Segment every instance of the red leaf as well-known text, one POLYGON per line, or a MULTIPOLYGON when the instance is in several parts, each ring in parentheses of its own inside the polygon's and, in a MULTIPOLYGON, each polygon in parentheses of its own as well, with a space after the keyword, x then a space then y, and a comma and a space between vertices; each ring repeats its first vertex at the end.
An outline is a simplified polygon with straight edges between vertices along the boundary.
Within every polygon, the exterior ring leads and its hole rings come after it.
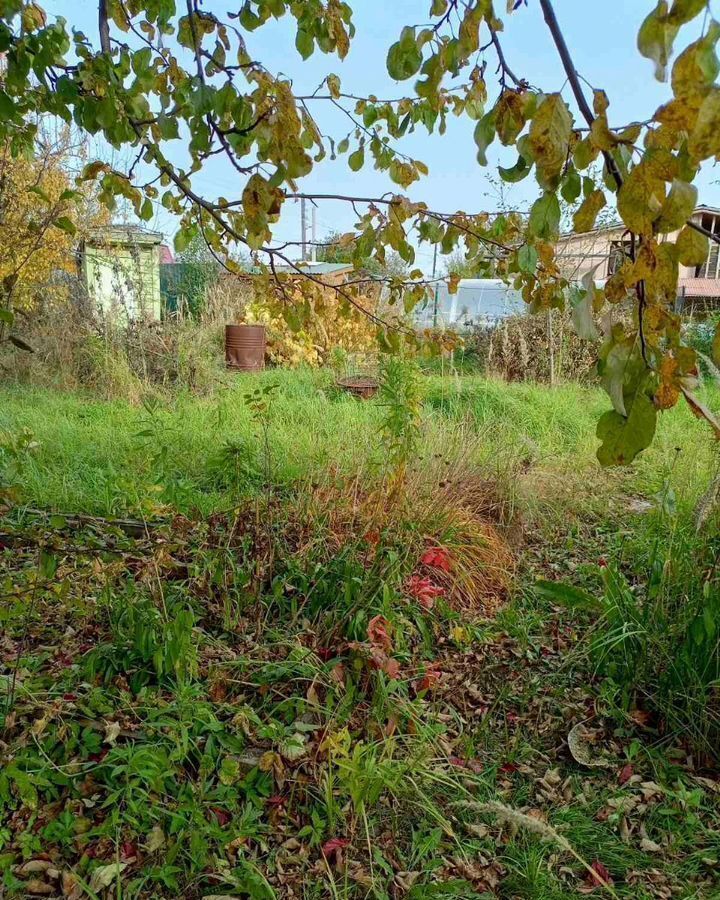
POLYGON ((138 854, 136 845, 130 841, 124 841, 121 847, 120 854, 120 858, 123 860, 127 860, 132 858, 136 858, 138 854))
POLYGON ((215 816, 218 822, 222 826, 227 825, 231 820, 232 816, 226 811, 220 808, 212 807, 211 811, 215 816))
POLYGON ((519 766, 517 764, 510 762, 506 762, 499 767, 499 771, 506 774, 511 774, 516 772, 519 770, 519 766))
POLYGON ((383 616, 377 615, 370 620, 367 631, 368 637, 371 643, 388 653, 392 653, 392 642, 389 635, 389 623, 383 616))
POLYGON ((379 532, 375 531, 368 531, 364 536, 365 541, 370 544, 374 546, 378 545, 380 541, 380 536, 379 532))
POLYGON ((266 805, 274 807, 279 807, 283 806, 286 802, 286 797, 279 795, 274 795, 266 800, 266 805))
POLYGON ((431 548, 425 551, 421 558, 422 564, 427 566, 441 569, 447 572, 451 571, 451 562, 449 554, 444 548, 437 547, 431 548))
POLYGON ((408 580, 405 586, 405 590, 409 595, 417 600, 426 610, 430 610, 434 605, 435 598, 442 596, 444 592, 443 588, 432 582, 430 578, 417 575, 413 575, 408 580))
POLYGON ((383 671, 392 679, 399 680, 400 670, 400 666, 398 661, 393 658, 388 658, 383 665, 383 671))
POLYGON ((620 772, 618 779, 620 785, 627 783, 634 773, 633 765, 627 763, 620 772))
POLYGON ((433 668, 432 667, 427 669, 423 677, 417 682, 417 691, 429 691, 435 686, 441 677, 442 673, 439 669, 433 668))
POLYGON ((613 885, 613 880, 607 867, 599 860, 595 860, 590 867, 592 871, 588 873, 586 881, 589 887, 593 887, 609 885, 613 885))
POLYGON ((348 839, 335 837, 330 839, 323 844, 321 849, 324 856, 331 858, 349 846, 350 842, 348 839))

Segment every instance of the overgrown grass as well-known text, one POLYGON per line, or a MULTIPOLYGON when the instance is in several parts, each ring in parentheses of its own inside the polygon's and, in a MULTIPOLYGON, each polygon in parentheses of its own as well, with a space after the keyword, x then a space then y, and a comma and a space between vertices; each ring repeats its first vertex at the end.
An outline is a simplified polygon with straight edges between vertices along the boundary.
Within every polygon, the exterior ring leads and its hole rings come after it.
MULTIPOLYGON (((260 431, 243 396, 259 386, 278 384, 269 415, 269 460, 273 483, 282 486, 302 477, 317 477, 331 468, 347 474, 380 467, 386 456, 377 431, 382 412, 375 401, 362 403, 337 390, 329 373, 276 371, 238 379, 210 400, 183 394, 148 411, 144 406, 29 388, 5 388, 0 395, 0 430, 11 432, 27 427, 40 445, 23 470, 23 496, 29 503, 75 512, 113 514, 134 510, 149 499, 167 500, 182 511, 227 508, 229 488, 246 495, 257 491, 265 463, 260 431), (160 462, 164 497, 154 488, 160 462)), ((523 464, 552 479, 566 477, 574 495, 589 497, 597 484, 626 484, 639 491, 660 490, 664 476, 671 471, 678 502, 692 506, 716 466, 707 429, 682 407, 663 414, 656 440, 629 475, 622 470, 603 476, 594 458, 596 420, 608 403, 601 391, 569 384, 552 389, 537 385, 509 384, 473 377, 459 379, 430 377, 424 380, 423 438, 416 463, 463 441, 471 444, 479 465, 505 467, 523 464), (674 447, 682 448, 677 462, 674 447)))
POLYGON ((23 896, 31 879, 69 894, 133 898, 227 896, 273 898, 520 897, 529 900, 597 896, 714 898, 720 851, 714 775, 696 764, 715 734, 717 643, 692 625, 717 596, 716 520, 697 535, 691 513, 717 466, 707 429, 682 407, 663 415, 655 443, 631 470, 601 471, 594 458, 594 424, 608 402, 597 389, 574 386, 507 385, 477 377, 425 378, 419 442, 406 472, 406 491, 395 495, 379 430, 388 413, 379 400, 362 403, 337 391, 329 373, 275 371, 236 380, 206 400, 184 394, 138 405, 22 388, 0 392, 0 430, 7 432, 1 464, 18 502, 0 531, 5 717, 0 762, 0 870, 8 896, 23 896), (157 520, 131 538, 110 524, 36 515, 26 508, 157 520), (576 723, 585 723, 598 769, 573 759, 566 737, 576 723), (600 612, 567 608, 535 582, 568 585, 600 612), (521 812, 502 826, 479 802, 521 812), (607 601, 609 572, 619 581, 621 598, 607 601))

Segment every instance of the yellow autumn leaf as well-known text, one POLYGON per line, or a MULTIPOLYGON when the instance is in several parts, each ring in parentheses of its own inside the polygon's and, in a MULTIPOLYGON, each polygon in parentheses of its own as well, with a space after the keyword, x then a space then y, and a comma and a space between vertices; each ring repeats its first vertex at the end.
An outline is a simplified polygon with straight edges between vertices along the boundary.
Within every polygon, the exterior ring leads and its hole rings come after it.
POLYGON ((699 109, 696 121, 688 142, 688 150, 697 160, 703 160, 720 154, 720 87, 714 86, 709 92, 703 101, 699 109))
POLYGON ((709 242, 707 237, 688 225, 685 225, 678 236, 676 243, 679 263, 685 266, 698 266, 703 264, 707 258, 709 250, 709 242))
POLYGON ((597 216, 606 203, 606 199, 603 191, 599 189, 595 189, 585 198, 573 217, 574 230, 577 232, 587 232, 593 230, 597 216))
POLYGON ((667 196, 660 209, 659 215, 655 223, 655 228, 658 232, 665 233, 673 231, 682 227, 694 210, 697 202, 697 188, 693 185, 675 178, 667 196))
POLYGON ((539 105, 531 124, 529 135, 529 145, 539 173, 547 183, 559 178, 567 159, 572 131, 572 117, 565 101, 559 93, 554 93, 545 96, 539 105))

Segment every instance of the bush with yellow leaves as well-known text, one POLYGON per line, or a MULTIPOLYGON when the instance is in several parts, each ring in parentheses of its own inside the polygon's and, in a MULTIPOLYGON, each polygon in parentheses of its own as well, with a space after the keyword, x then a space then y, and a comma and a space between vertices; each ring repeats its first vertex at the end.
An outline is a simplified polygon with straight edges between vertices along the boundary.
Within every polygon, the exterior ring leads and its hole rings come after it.
MULTIPOLYGON (((280 275, 277 280, 263 277, 258 278, 254 285, 253 297, 245 309, 245 321, 250 324, 266 325, 268 356, 274 364, 286 366, 308 365, 315 367, 325 364, 332 351, 343 350, 349 353, 364 353, 375 347, 375 326, 369 317, 345 298, 346 289, 337 290, 280 275)), ((373 286, 369 285, 365 293, 352 298, 367 312, 374 313, 379 299, 373 296, 373 286)))

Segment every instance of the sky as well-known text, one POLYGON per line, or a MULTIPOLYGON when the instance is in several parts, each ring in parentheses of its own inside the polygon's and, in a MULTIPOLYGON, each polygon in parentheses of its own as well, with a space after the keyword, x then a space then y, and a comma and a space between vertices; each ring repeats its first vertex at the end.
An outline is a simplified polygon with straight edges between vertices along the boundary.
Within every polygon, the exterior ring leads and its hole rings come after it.
MULTIPOLYGON (((248 51, 271 71, 291 76, 296 94, 310 94, 330 71, 340 76, 343 92, 384 97, 399 97, 411 91, 412 79, 399 85, 387 75, 385 59, 389 45, 396 40, 404 24, 426 24, 431 0, 348 0, 354 9, 355 37, 345 61, 317 51, 305 62, 294 48, 294 20, 287 16, 246 35, 248 51)), ((612 127, 647 118, 670 96, 670 86, 654 81, 652 63, 638 54, 635 40, 642 20, 655 5, 655 0, 555 0, 555 11, 580 74, 591 86, 604 88, 610 100, 609 119, 612 127)), ((517 185, 503 185, 505 196, 498 195, 496 165, 513 165, 517 154, 494 143, 488 152, 489 166, 485 169, 477 163, 470 119, 449 117, 446 135, 429 135, 422 129, 399 142, 400 150, 428 164, 429 174, 407 190, 412 200, 425 201, 430 208, 447 213, 460 209, 470 213, 505 208, 527 209, 539 190, 532 175, 517 185)), ((505 30, 501 37, 508 64, 514 72, 545 92, 562 90, 580 122, 565 75, 536 0, 530 0, 509 16, 504 15, 505 0, 495 0, 496 9, 504 18, 505 30)), ((366 167, 359 172, 350 172, 345 155, 334 162, 326 158, 300 185, 305 192, 376 196, 399 189, 385 174, 366 167)), ((193 186, 207 197, 239 197, 243 181, 228 162, 217 161, 193 179, 193 186)), ((47 11, 59 15, 97 41, 97 4, 92 0, 47 0, 47 11)), ((350 231, 356 218, 348 205, 335 201, 320 201, 316 210, 318 240, 331 231, 350 231)), ((697 179, 700 203, 720 206, 720 168, 708 164, 697 179)), ((274 232, 276 241, 300 239, 300 203, 289 202, 274 232)), ((323 131, 342 139, 351 123, 335 110, 322 110, 328 104, 314 103, 313 110, 323 131)), ((171 237, 177 226, 173 217, 160 206, 152 226, 171 237)), ((202 8, 220 15, 241 5, 238 0, 204 0, 202 8)), ((676 42, 678 49, 699 36, 703 17, 683 29, 676 42)), ((432 249, 419 247, 417 263, 427 271, 431 265, 432 249)), ((491 49, 487 55, 489 95, 495 96, 492 85, 495 58, 491 49)), ((713 14, 720 18, 720 0, 710 0, 713 14)))

